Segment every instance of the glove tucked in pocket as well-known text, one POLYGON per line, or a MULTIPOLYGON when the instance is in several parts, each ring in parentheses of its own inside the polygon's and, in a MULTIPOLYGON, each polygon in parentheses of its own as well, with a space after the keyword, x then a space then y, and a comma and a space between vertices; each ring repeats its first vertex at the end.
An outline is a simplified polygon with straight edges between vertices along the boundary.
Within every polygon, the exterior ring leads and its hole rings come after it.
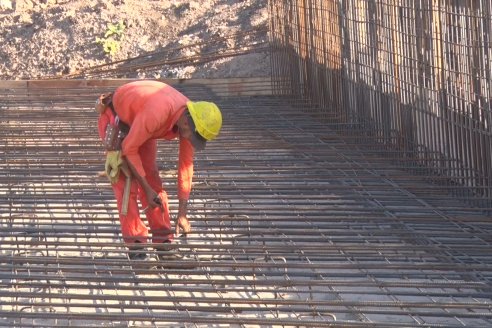
POLYGON ((117 182, 119 177, 120 170, 120 166, 123 162, 122 158, 121 157, 121 151, 108 151, 106 156, 105 171, 109 180, 113 184, 117 182))

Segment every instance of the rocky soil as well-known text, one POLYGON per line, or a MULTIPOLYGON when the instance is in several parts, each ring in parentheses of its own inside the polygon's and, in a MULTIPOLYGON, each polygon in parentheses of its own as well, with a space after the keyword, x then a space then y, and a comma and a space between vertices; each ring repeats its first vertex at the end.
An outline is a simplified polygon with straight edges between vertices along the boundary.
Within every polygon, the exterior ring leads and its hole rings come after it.
POLYGON ((267 0, 203 0, 196 1, 168 0, 0 0, 0 79, 7 80, 34 79, 50 77, 67 77, 101 65, 137 58, 140 64, 150 61, 154 64, 149 68, 129 69, 109 77, 170 78, 237 77, 262 76, 269 75, 269 57, 266 49, 268 17, 267 0), (168 59, 156 65, 156 59, 168 59), (254 34, 244 33, 256 30, 254 34), (196 60, 182 60, 193 57, 196 60))

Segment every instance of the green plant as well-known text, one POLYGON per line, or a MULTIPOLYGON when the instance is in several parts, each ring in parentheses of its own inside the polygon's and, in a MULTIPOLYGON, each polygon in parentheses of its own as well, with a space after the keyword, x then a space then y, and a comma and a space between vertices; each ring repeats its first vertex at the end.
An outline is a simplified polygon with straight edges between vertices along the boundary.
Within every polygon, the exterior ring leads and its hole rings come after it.
POLYGON ((110 22, 107 26, 107 30, 104 36, 106 38, 116 35, 118 37, 122 37, 125 27, 124 23, 121 21, 116 24, 111 24, 110 22))
POLYGON ((103 38, 96 37, 96 43, 102 45, 104 53, 112 58, 119 51, 120 47, 120 43, 123 38, 123 34, 126 27, 122 21, 115 24, 109 23, 107 25, 107 29, 105 33, 103 38))

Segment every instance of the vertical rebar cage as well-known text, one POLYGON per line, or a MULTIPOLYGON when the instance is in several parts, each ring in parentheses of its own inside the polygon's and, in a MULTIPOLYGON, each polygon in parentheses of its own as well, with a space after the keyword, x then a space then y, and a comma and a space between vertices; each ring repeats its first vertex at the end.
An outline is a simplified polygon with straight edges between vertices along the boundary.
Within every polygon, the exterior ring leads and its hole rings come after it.
POLYGON ((436 177, 449 186, 458 186, 454 191, 470 199, 474 205, 490 209, 492 202, 491 103, 491 30, 492 3, 487 0, 270 0, 273 86, 275 94, 292 96, 308 101, 317 108, 328 122, 334 122, 339 131, 356 135, 358 140, 382 150, 409 168, 436 177))

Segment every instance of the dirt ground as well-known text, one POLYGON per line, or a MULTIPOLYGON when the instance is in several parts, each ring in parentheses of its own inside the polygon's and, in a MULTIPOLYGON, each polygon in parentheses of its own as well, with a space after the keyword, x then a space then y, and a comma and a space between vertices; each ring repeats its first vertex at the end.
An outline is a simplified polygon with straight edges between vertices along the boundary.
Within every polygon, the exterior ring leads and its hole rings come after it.
MULTIPOLYGON (((238 51, 254 44, 267 44, 266 28, 268 24, 267 0, 201 0, 195 1, 171 0, 0 0, 0 79, 10 80, 34 79, 55 76, 67 76, 95 66, 142 56, 159 52, 178 49, 180 58, 198 54, 202 51, 215 47, 219 54, 231 49, 238 51), (263 28, 266 32, 248 36, 231 37, 238 33, 263 28), (220 44, 209 41, 224 38, 220 44), (199 48, 189 46, 203 43, 199 48)), ((267 51, 257 51, 239 56, 215 56, 213 61, 203 63, 162 65, 149 70, 126 72, 124 76, 113 76, 132 78, 195 78, 269 76, 270 63, 267 51)))

